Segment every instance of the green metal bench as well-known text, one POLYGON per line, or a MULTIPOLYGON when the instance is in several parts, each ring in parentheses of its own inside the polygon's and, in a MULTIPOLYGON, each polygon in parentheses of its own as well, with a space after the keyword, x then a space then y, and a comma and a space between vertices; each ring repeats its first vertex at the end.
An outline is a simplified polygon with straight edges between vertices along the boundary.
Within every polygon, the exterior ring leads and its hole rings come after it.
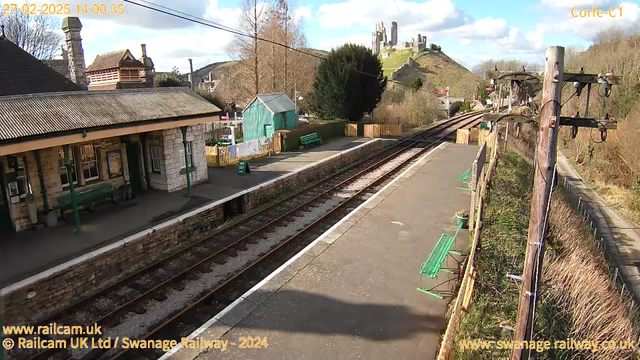
POLYGON ((466 187, 456 187, 459 189, 471 192, 472 191, 471 187, 472 167, 471 165, 468 170, 467 170, 462 174, 458 176, 458 179, 461 180, 466 187))
POLYGON ((451 249, 455 242, 456 238, 462 227, 461 223, 453 235, 442 234, 428 258, 422 265, 420 271, 420 282, 417 290, 430 295, 443 299, 443 295, 435 290, 438 286, 450 281, 450 280, 427 289, 423 285, 423 277, 435 280, 440 272, 452 274, 455 273, 450 269, 444 268, 442 267, 447 257, 451 255, 456 255, 461 256, 461 253, 451 249))
POLYGON ((312 144, 318 142, 322 145, 322 140, 318 135, 317 133, 312 133, 300 137, 300 141, 302 145, 307 145, 312 144))
MULTIPOLYGON (((104 200, 112 200, 115 204, 117 201, 117 196, 112 184, 100 184, 100 185, 84 190, 75 191, 76 202, 78 206, 86 205, 90 206, 97 202, 104 200)), ((63 216, 65 211, 73 209, 73 206, 71 194, 67 194, 58 198, 58 207, 61 211, 63 216)))

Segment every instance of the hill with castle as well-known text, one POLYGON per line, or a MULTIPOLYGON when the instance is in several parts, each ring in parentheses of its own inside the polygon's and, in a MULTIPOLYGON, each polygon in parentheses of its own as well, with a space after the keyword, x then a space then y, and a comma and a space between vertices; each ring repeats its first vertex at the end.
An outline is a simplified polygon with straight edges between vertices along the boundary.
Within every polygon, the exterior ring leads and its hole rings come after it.
POLYGON ((378 22, 372 35, 372 53, 380 57, 383 67, 384 75, 391 80, 408 85, 417 77, 421 78, 426 89, 436 91, 450 87, 451 96, 458 97, 471 97, 475 94, 480 78, 445 54, 439 45, 433 43, 427 46, 427 37, 420 34, 408 41, 398 41, 398 24, 394 20, 391 24, 391 36, 387 37, 386 29, 383 22, 378 22))

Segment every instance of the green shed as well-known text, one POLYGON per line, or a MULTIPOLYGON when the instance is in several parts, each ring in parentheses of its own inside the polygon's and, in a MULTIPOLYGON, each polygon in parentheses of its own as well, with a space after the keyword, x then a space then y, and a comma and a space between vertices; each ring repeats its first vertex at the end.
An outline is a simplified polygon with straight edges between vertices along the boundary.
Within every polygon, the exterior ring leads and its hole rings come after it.
POLYGON ((258 94, 243 111, 243 138, 245 141, 272 136, 275 131, 287 129, 295 129, 297 125, 298 119, 294 102, 288 97, 286 93, 280 92, 281 93, 258 94))

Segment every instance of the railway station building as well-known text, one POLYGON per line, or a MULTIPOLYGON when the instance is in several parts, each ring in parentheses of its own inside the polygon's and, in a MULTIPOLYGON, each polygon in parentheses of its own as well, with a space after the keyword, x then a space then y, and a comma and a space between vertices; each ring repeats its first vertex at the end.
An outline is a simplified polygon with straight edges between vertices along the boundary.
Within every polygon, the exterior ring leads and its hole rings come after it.
POLYGON ((68 211, 70 198, 75 197, 74 203, 79 207, 88 207, 98 201, 117 200, 148 189, 175 191, 207 180, 207 170, 205 148, 205 123, 219 121, 220 110, 188 88, 160 88, 105 91, 87 91, 22 50, 6 39, 0 37, 0 116, 0 233, 8 231, 20 231, 43 224, 55 224, 58 218, 68 211), (70 196, 72 186, 75 196, 70 196))

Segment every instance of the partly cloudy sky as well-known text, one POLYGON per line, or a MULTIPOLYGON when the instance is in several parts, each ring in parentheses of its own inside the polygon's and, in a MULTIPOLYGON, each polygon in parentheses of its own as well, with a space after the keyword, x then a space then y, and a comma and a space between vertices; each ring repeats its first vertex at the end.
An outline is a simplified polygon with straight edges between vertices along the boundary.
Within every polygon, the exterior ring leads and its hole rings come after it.
MULTIPOLYGON (((310 47, 327 50, 347 42, 371 46, 371 34, 377 22, 383 21, 390 37, 391 21, 397 21, 399 30, 398 41, 409 40, 419 33, 427 36, 427 42, 441 45, 443 51, 468 68, 488 58, 505 58, 542 63, 545 48, 552 45, 569 46, 589 46, 596 32, 611 26, 626 28, 640 25, 640 7, 638 3, 612 0, 512 0, 508 1, 444 0, 411 1, 403 0, 295 0, 296 16, 304 19, 305 30, 310 47), (608 12, 611 7, 617 8, 611 12, 615 17, 576 18, 571 15, 572 8, 590 9, 594 6, 608 12)), ((155 61, 157 71, 168 71, 176 65, 185 73, 188 69, 188 58, 193 58, 195 69, 213 62, 229 59, 227 48, 233 36, 229 33, 172 17, 117 0, 104 0, 104 4, 124 4, 124 15, 89 16, 82 14, 78 15, 84 25, 82 35, 87 67, 98 54, 128 48, 136 57, 140 57, 140 43, 146 43, 148 55, 155 61)), ((213 21, 237 29, 242 0, 153 0, 157 4, 213 21)), ((70 3, 72 12, 76 11, 75 4, 92 4, 92 0, 38 0, 31 3, 70 3)))

